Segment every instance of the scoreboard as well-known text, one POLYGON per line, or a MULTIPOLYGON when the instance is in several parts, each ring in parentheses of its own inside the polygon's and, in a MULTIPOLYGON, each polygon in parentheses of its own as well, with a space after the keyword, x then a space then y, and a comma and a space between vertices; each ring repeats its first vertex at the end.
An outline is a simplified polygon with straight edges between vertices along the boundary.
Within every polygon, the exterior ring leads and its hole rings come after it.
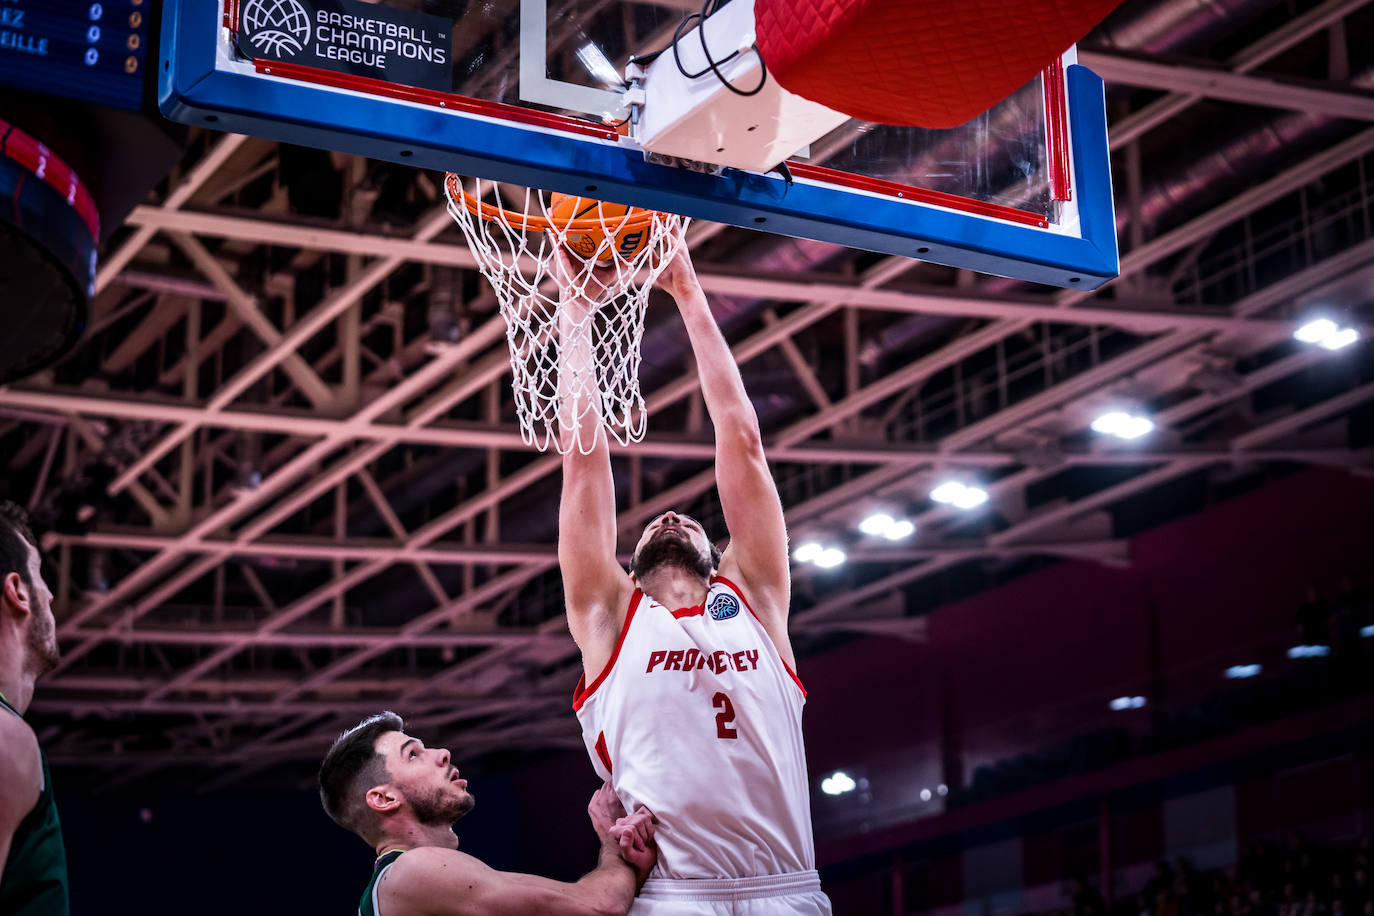
POLYGON ((143 95, 144 73, 148 50, 153 0, 0 0, 0 85, 129 109, 140 109, 143 95))

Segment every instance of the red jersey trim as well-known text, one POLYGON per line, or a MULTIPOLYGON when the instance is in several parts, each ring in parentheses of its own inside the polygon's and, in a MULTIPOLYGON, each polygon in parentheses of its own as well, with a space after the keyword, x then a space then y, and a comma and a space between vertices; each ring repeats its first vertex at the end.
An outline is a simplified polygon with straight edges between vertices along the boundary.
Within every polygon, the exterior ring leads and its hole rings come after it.
MULTIPOLYGON (((744 592, 736 583, 725 577, 717 575, 712 578, 712 582, 719 582, 728 586, 738 595, 751 615, 762 625, 762 621, 752 607, 744 592)), ((807 695, 806 689, 793 669, 778 651, 778 656, 786 671, 801 691, 803 698, 807 695)), ((775 652, 778 649, 775 644, 775 652)))
POLYGON ((599 735, 595 744, 595 749, 608 774, 613 773, 613 769, 611 760, 609 756, 607 744, 603 730, 599 735))
POLYGON ((609 675, 616 662, 643 594, 641 590, 636 587, 630 600, 626 617, 619 634, 611 656, 604 668, 588 687, 585 683, 585 671, 580 677, 574 694, 573 707, 574 711, 579 711, 582 706, 594 693, 609 675))

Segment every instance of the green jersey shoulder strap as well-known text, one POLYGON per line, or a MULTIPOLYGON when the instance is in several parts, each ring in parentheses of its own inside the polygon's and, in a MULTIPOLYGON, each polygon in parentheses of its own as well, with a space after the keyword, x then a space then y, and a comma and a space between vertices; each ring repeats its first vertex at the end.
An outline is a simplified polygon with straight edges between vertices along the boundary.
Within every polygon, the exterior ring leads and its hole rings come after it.
POLYGON ((380 883, 384 873, 399 857, 404 850, 394 850, 377 858, 371 878, 361 898, 358 912, 360 916, 381 916, 379 895, 380 883))

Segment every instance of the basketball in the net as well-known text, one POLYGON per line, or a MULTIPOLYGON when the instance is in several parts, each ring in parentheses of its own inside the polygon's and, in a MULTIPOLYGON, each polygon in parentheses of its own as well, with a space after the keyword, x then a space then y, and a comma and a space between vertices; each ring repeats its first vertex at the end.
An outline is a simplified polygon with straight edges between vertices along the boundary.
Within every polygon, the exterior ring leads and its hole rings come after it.
POLYGON ((585 260, 595 257, 598 263, 604 265, 610 264, 618 256, 628 260, 646 246, 649 237, 650 223, 642 219, 626 218, 645 211, 641 209, 579 196, 553 193, 550 198, 549 218, 556 224, 563 225, 572 220, 597 220, 601 225, 588 229, 569 230, 565 236, 566 248, 585 260), (602 241, 611 236, 611 244, 602 246, 602 241))

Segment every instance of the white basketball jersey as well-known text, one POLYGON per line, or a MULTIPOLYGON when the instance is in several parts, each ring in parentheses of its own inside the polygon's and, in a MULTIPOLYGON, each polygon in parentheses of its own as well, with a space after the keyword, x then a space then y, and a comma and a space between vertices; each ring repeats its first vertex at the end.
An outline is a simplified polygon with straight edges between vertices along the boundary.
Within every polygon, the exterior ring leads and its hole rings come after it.
POLYGON ((591 760, 601 777, 610 781, 627 812, 643 804, 658 815, 659 862, 653 875, 664 878, 741 878, 797 872, 816 867, 801 722, 805 691, 794 672, 785 664, 740 589, 726 578, 714 577, 703 605, 671 611, 636 588, 610 662, 590 686, 580 681, 574 703, 591 760))

